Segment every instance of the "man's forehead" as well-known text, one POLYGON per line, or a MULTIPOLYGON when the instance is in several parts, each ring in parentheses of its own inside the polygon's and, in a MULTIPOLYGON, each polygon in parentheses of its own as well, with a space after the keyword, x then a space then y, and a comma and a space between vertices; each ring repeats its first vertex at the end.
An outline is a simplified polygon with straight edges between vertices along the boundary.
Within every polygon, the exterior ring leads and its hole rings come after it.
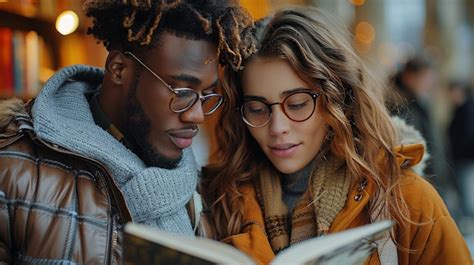
POLYGON ((159 64, 163 67, 196 69, 211 67, 217 67, 217 50, 214 44, 206 40, 194 40, 166 33, 161 36, 160 44, 156 48, 152 50, 153 56, 153 60, 159 60, 159 64))

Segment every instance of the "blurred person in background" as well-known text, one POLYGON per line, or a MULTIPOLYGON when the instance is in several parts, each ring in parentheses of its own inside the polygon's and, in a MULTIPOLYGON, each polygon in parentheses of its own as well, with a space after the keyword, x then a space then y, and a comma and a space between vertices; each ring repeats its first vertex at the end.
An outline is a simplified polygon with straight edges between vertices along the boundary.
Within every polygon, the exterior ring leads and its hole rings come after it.
POLYGON ((448 87, 448 91, 449 98, 453 106, 454 110, 451 121, 448 128, 448 135, 450 147, 450 154, 453 161, 456 179, 458 184, 457 186, 461 195, 462 215, 470 218, 474 218, 474 101, 471 88, 467 82, 457 81, 451 81, 448 87))
POLYGON ((438 190, 445 200, 448 206, 453 212, 457 212, 457 195, 455 191, 454 184, 451 178, 452 173, 449 169, 442 140, 440 135, 433 123, 432 117, 430 113, 430 98, 437 84, 437 74, 432 61, 429 57, 422 55, 418 55, 409 59, 394 76, 392 80, 394 89, 389 91, 389 95, 388 107, 392 115, 398 116, 421 132, 426 141, 429 156, 425 170, 419 173, 428 178, 438 190))

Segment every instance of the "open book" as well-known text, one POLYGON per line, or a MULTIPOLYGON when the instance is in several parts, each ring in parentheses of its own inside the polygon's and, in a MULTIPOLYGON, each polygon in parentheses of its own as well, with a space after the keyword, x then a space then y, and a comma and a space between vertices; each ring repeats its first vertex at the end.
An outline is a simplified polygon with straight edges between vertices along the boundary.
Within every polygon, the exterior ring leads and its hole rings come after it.
MULTIPOLYGON (((204 238, 196 238, 172 235, 162 231, 155 230, 140 224, 128 223, 125 228, 124 239, 124 263, 141 265, 150 264, 255 264, 254 260, 239 250, 227 244, 204 238)), ((328 235, 310 239, 294 245, 280 252, 270 264, 363 264, 373 251, 377 248, 377 244, 387 236, 393 222, 389 221, 382 221, 328 235)))

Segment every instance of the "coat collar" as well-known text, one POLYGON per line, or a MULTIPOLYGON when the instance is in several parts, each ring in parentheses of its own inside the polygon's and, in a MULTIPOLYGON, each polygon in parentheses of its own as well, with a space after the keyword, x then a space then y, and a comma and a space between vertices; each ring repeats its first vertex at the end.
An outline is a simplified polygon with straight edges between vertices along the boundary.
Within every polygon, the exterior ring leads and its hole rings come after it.
MULTIPOLYGON (((348 198, 343 209, 336 217, 330 229, 330 232, 335 232, 347 229, 349 227, 361 225, 370 221, 368 214, 364 214, 367 216, 366 220, 361 220, 359 217, 363 211, 366 211, 366 207, 371 197, 375 192, 375 182, 369 178, 353 182, 349 191, 348 198), (360 225, 353 222, 362 222, 360 225)), ((239 188, 244 196, 244 218, 241 223, 245 224, 256 223, 262 227, 264 227, 264 221, 262 212, 256 198, 255 190, 252 184, 250 183, 239 188)), ((403 169, 411 168, 417 165, 422 161, 425 149, 423 144, 409 144, 405 145, 401 145, 394 148, 397 164, 403 169)))

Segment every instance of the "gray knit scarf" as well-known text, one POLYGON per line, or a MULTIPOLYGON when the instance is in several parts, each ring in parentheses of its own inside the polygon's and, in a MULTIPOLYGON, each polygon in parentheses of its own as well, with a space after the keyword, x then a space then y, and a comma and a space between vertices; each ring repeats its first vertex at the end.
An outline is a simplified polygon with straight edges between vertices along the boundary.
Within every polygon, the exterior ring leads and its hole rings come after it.
POLYGON ((103 69, 80 65, 63 68, 47 82, 36 100, 32 109, 32 115, 35 132, 40 138, 101 162, 108 168, 124 194, 134 222, 143 223, 172 233, 194 235, 185 206, 192 196, 197 184, 197 168, 190 148, 184 151, 182 160, 176 169, 171 170, 154 167, 147 167, 142 160, 94 122, 87 99, 84 94, 95 90, 103 77, 103 69))

